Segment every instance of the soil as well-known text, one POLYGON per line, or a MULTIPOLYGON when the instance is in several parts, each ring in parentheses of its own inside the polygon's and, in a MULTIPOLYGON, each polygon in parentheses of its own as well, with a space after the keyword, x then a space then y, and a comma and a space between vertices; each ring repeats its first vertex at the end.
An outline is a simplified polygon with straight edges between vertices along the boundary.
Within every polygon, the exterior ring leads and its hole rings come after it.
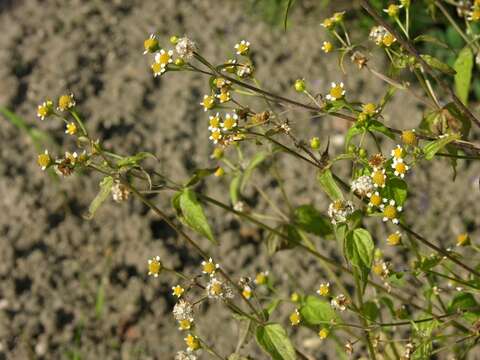
MULTIPOLYGON (((348 65, 348 76, 342 74, 334 57, 325 56, 321 51, 324 32, 306 6, 292 13, 292 28, 286 33, 280 27, 272 27, 246 11, 243 1, 171 0, 154 1, 124 0, 105 1, 73 0, 67 3, 60 0, 0 1, 0 103, 26 119, 27 123, 49 132, 58 146, 51 152, 74 151, 76 145, 65 137, 62 123, 52 120, 38 121, 35 107, 46 98, 55 98, 63 92, 73 92, 90 131, 103 140, 105 146, 125 155, 147 150, 160 158, 155 167, 177 179, 185 179, 193 169, 216 166, 209 158, 212 146, 208 139, 206 115, 198 104, 208 88, 206 79, 199 76, 171 73, 161 79, 153 79, 149 67, 150 59, 142 54, 143 39, 153 31, 166 40, 171 34, 188 34, 209 59, 220 61, 231 55, 233 44, 244 38, 253 44, 259 80, 271 90, 294 97, 291 84, 304 75, 316 91, 324 91, 331 81, 343 80, 352 98, 374 102, 386 88, 381 81, 348 65)), ((86 173, 57 182, 39 169, 35 161, 37 152, 30 138, 2 118, 0 123, 0 281, 0 359, 172 359, 176 351, 184 348, 183 337, 170 313, 175 302, 170 293, 176 279, 168 275, 153 278, 146 275, 146 259, 158 254, 168 266, 189 274, 197 273, 201 259, 179 239, 171 229, 137 200, 120 205, 108 201, 91 222, 81 218, 97 191, 100 177, 86 173)), ((444 245, 453 244, 455 234, 468 230, 474 240, 479 238, 479 165, 459 161, 457 180, 453 183, 447 161, 427 164, 408 177, 413 193, 408 203, 408 218, 415 230, 444 245)), ((270 258, 260 240, 267 234, 209 207, 208 216, 220 241, 219 248, 209 248, 228 272, 237 276, 253 276, 258 271, 269 268, 286 297, 292 285, 309 294, 326 275, 314 259, 300 252, 283 251, 270 258)), ((201 309, 198 331, 225 356, 233 352, 238 337, 235 323, 219 304, 210 304, 201 309)), ((304 177, 308 167, 284 155, 279 163, 287 190, 297 204, 313 203, 325 211, 329 205, 316 184, 314 176, 304 177)), ((308 114, 293 112, 290 117, 293 129, 300 137, 320 136, 324 145, 331 136, 333 154, 343 146, 334 135, 346 130, 348 125, 333 119, 308 119, 308 114)), ((404 94, 398 94, 388 108, 384 122, 401 128, 416 126, 421 117, 422 106, 404 94)), ((316 359, 335 358, 333 342, 327 346, 320 345, 314 334, 301 331, 293 336, 297 344, 316 359)), ((268 174, 259 170, 252 181, 267 190, 272 200, 285 208, 278 188, 268 174)), ((226 178, 209 181, 202 188, 211 196, 228 201, 228 182, 226 178)), ((260 212, 267 207, 250 187, 245 196, 260 212)), ((155 198, 156 204, 173 216, 167 193, 155 198)), ((395 266, 403 265, 407 255, 400 251, 389 253, 395 266)), ((385 225, 371 225, 378 239, 383 239, 388 229, 385 225)), ((326 253, 337 245, 317 239, 315 244, 326 253)), ((265 357, 251 343, 245 350, 260 359, 265 357)), ((285 305, 277 317, 282 322, 291 308, 285 305)), ((203 247, 209 247, 208 241, 198 238, 203 247)))

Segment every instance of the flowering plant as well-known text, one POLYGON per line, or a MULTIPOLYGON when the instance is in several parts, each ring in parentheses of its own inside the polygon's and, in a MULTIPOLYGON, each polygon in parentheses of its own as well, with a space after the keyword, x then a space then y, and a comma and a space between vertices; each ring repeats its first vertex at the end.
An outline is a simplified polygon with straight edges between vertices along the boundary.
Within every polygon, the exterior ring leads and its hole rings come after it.
MULTIPOLYGON (((232 57, 217 64, 202 56, 201 48, 191 38, 172 36, 168 42, 152 34, 144 42, 144 54, 152 57, 151 72, 162 80, 176 72, 193 72, 206 76, 209 91, 198 101, 206 114, 205 132, 212 144, 212 168, 197 169, 189 179, 180 182, 145 165, 145 160, 156 156, 145 152, 124 156, 106 148, 101 141, 92 136, 80 114, 73 94, 62 95, 56 103, 46 99, 37 109, 40 120, 55 117, 65 122, 65 133, 75 138, 80 150, 55 159, 47 150, 37 157, 42 170, 53 169, 62 177, 83 169, 103 174, 99 192, 85 216, 91 219, 110 194, 115 202, 124 202, 134 197, 146 205, 178 234, 200 258, 198 274, 188 275, 169 267, 168 262, 155 255, 146 262, 146 272, 154 278, 169 272, 179 281, 172 285, 172 295, 177 301, 172 311, 179 330, 185 333, 185 349, 178 352, 175 359, 196 359, 204 352, 217 359, 248 359, 241 346, 254 337, 259 347, 273 359, 309 359, 313 357, 290 337, 285 324, 315 332, 321 341, 332 341, 342 344, 346 352, 367 355, 371 358, 427 358, 444 351, 463 358, 479 339, 480 309, 475 297, 479 290, 480 271, 462 247, 478 251, 466 233, 459 234, 454 247, 446 247, 414 230, 407 222, 410 172, 420 170, 426 162, 448 157, 455 172, 458 159, 479 160, 480 147, 471 140, 471 126, 480 127, 480 121, 467 106, 475 54, 478 50, 478 35, 471 31, 462 34, 469 39, 452 68, 431 55, 418 53, 410 26, 410 0, 390 4, 382 13, 366 0, 359 0, 362 7, 377 23, 369 33, 370 44, 354 43, 346 25, 348 13, 338 12, 320 22, 330 38, 323 41, 322 50, 327 54, 338 54, 340 67, 344 72, 347 58, 361 71, 366 71, 385 82, 385 95, 365 104, 350 98, 346 83, 337 80, 322 94, 317 94, 304 79, 298 79, 291 87, 302 99, 272 92, 255 78, 254 47, 245 39, 232 46, 232 57), (246 278, 230 274, 215 257, 215 248, 222 238, 212 229, 204 205, 216 207, 260 228, 266 249, 271 255, 287 249, 306 253, 322 265, 326 276, 304 295, 294 288, 289 297, 280 295, 274 275, 265 270, 246 278), (195 326, 200 306, 206 302, 217 302, 229 309, 243 328, 236 351, 230 354, 205 339, 195 326), (296 204, 283 187, 284 177, 275 164, 281 156, 293 156, 314 171, 318 185, 331 201, 321 210, 319 204, 296 204), (351 122, 344 136, 345 150, 332 154, 327 135, 300 139, 288 117, 293 109, 303 110, 311 116, 351 122), (400 129, 386 124, 384 115, 396 91, 405 91, 421 101, 428 110, 416 129, 400 129), (271 214, 258 213, 245 199, 245 189, 249 186, 252 173, 260 166, 269 167, 280 188, 285 203, 276 205, 262 188, 254 188, 271 210, 271 214), (213 198, 203 192, 198 185, 212 176, 230 179, 229 199, 213 198), (409 258, 408 267, 402 269, 384 257, 385 247, 395 247, 395 255, 403 251, 409 258), (154 195, 170 193, 175 220, 155 204, 154 195), (382 52, 390 66, 387 75, 369 64, 371 54, 382 52), (384 223, 391 233, 384 239, 375 239, 368 227, 372 222, 384 223), (339 256, 334 258, 321 251, 320 240, 334 239, 339 256), (289 319, 277 320, 281 305, 290 307, 289 319), (344 161, 348 163, 348 178, 338 174, 337 170, 344 161), (423 92, 419 92, 406 80, 415 75, 423 92), (199 245, 198 236, 208 239, 211 245, 208 249, 199 245), (339 277, 340 272, 349 276, 353 285, 339 277), (453 76, 454 90, 445 78, 453 76)), ((480 19, 480 1, 469 5, 464 17, 467 29, 480 19)), ((439 1, 433 1, 433 6, 446 7, 439 1)), ((446 2, 451 6, 465 6, 452 2, 446 2)))

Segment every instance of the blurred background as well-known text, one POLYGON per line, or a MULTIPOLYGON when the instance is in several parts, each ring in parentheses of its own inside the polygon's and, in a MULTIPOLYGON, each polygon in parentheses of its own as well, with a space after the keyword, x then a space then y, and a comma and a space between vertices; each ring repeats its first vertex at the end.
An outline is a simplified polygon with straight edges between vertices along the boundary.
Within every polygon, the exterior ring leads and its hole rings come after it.
MULTIPOLYGON (((168 276, 147 278, 146 260, 158 254, 168 266, 190 273, 198 270, 200 260, 172 231, 136 200, 121 204, 107 202, 91 222, 81 218, 97 191, 100 177, 86 173, 57 181, 39 169, 35 158, 47 143, 52 154, 75 150, 75 144, 64 136, 64 124, 50 119, 41 122, 35 117, 38 103, 72 91, 90 132, 103 140, 106 147, 124 155, 146 150, 160 158, 155 167, 177 179, 185 179, 193 169, 216 166, 209 157, 213 146, 208 142, 207 118, 199 103, 208 89, 207 79, 197 75, 170 73, 160 79, 153 79, 149 66, 151 58, 143 55, 143 41, 151 32, 166 40, 173 34, 186 35, 196 41, 202 54, 217 64, 232 56, 234 44, 243 39, 251 41, 258 77, 265 87, 288 96, 297 96, 291 88, 295 79, 305 77, 314 92, 325 92, 330 82, 344 80, 350 98, 366 102, 377 102, 386 90, 385 84, 348 64, 343 75, 335 55, 322 53, 322 42, 328 38, 319 22, 333 11, 350 9, 351 32, 355 38, 367 38, 370 22, 351 1, 298 0, 292 8, 286 33, 283 24, 286 1, 280 0, 107 0, 4 0, 0 2, 0 208, 0 359, 172 359, 176 351, 184 348, 183 337, 170 313, 175 301, 169 293, 176 280, 168 276)), ((436 161, 411 174, 408 180, 412 190, 408 215, 414 229, 445 245, 454 244, 454 235, 468 230, 475 242, 480 214, 478 183, 479 166, 460 160, 458 170, 461 174, 454 183, 448 162, 436 161)), ((287 250, 269 257, 261 240, 266 234, 210 208, 208 213, 221 245, 213 251, 226 270, 238 276, 254 276, 257 271, 269 269, 288 295, 292 284, 310 294, 323 276, 315 260, 287 250)), ((203 306, 198 330, 226 356, 234 351, 238 334, 235 322, 217 305, 203 306)), ((284 158, 280 162, 288 190, 297 205, 314 202, 321 211, 329 206, 312 179, 303 176, 308 168, 292 159, 284 158)), ((331 118, 308 120, 307 113, 291 119, 294 130, 306 139, 316 134, 325 143, 330 136, 334 153, 343 149, 340 135, 349 125, 331 118)), ((385 122, 400 129, 419 125, 424 108, 408 95, 399 92, 387 108, 385 122)), ((334 358, 337 345, 333 342, 320 343, 312 333, 294 333, 296 344, 317 359, 334 358)), ((211 180, 202 187, 210 195, 227 201, 228 178, 211 180)), ((273 200, 281 202, 276 183, 260 171, 255 178, 256 184, 270 193, 273 200)), ((173 216, 167 196, 161 195, 154 200, 173 216)), ((382 224, 371 225, 379 240, 390 230, 382 224)), ((398 267, 408 258, 401 251, 389 255, 398 267)), ((448 33, 441 21, 424 25, 440 33, 448 33)), ((317 246, 328 252, 337 246, 318 240, 317 246)), ((247 345, 244 351, 262 358, 253 345, 247 345)), ((258 196, 252 188, 246 194, 254 204, 258 196)), ((372 61, 380 71, 384 65, 381 60, 372 61)))

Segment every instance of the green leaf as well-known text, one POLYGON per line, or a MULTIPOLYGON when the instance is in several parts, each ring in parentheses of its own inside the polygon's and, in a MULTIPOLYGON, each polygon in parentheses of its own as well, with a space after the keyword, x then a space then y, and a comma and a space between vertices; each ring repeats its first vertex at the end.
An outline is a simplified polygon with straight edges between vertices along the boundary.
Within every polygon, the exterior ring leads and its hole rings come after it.
POLYGON ((96 196, 93 200, 90 205, 87 213, 83 215, 84 219, 91 220, 94 216, 98 209, 109 196, 114 183, 114 179, 110 176, 106 176, 100 183, 100 189, 96 196))
POLYGON ((217 244, 210 227, 201 205, 194 191, 186 187, 181 193, 178 199, 178 203, 181 211, 182 219, 185 224, 201 235, 209 239, 212 243, 217 244))
POLYGON ((141 161, 148 157, 150 157, 156 160, 157 160, 156 156, 154 154, 147 152, 140 152, 132 156, 126 157, 125 157, 117 162, 117 166, 120 167, 131 166, 136 165, 141 161))
POLYGON ((295 224, 305 231, 319 236, 324 236, 332 234, 332 227, 330 222, 328 218, 322 214, 316 209, 311 205, 303 205, 296 208, 294 212, 294 218, 295 224))
POLYGON ((300 307, 299 311, 303 320, 309 325, 313 325, 328 324, 333 320, 339 320, 335 312, 332 308, 329 302, 318 297, 309 295, 305 299, 304 304, 300 307))
POLYGON ((399 178, 392 178, 387 182, 385 190, 389 199, 394 199, 398 206, 403 206, 406 200, 408 194, 408 190, 407 183, 403 180, 399 178))
POLYGON ((436 153, 443 149, 444 147, 450 143, 459 139, 459 135, 455 134, 451 134, 453 135, 446 135, 436 140, 428 142, 424 147, 423 150, 425 155, 425 159, 430 160, 432 160, 436 153))
POLYGON ((234 206, 239 200, 240 194, 240 186, 242 179, 242 175, 237 175, 231 180, 229 189, 231 202, 234 206))
POLYGON ((447 64, 432 56, 426 54, 422 54, 421 57, 425 62, 433 68, 447 75, 455 75, 456 71, 451 67, 447 64))
POLYGON ((243 192, 255 168, 259 165, 267 158, 268 154, 267 152, 259 152, 251 159, 244 172, 241 180, 240 191, 243 192))
POLYGON ((376 304, 372 301, 368 301, 363 304, 363 306, 362 311, 366 318, 371 321, 375 321, 378 317, 380 313, 380 310, 376 304))
POLYGON ((443 42, 431 35, 425 34, 424 34, 417 36, 414 40, 414 42, 425 42, 434 44, 447 49, 450 47, 445 43, 443 42))
POLYGON ((456 72, 455 79, 455 90, 457 95, 466 106, 468 102, 468 94, 469 94, 472 75, 472 71, 474 63, 474 59, 473 54, 469 46, 465 46, 460 52, 454 64, 454 68, 456 72))
POLYGON ((392 139, 395 139, 395 134, 390 130, 383 124, 380 122, 376 120, 372 120, 369 122, 368 129, 370 131, 372 131, 376 132, 381 133, 392 139))
POLYGON ((95 305, 95 314, 98 320, 102 317, 105 305, 105 285, 104 281, 102 281, 97 291, 97 293, 95 305))
POLYGON ((318 178, 317 178, 320 185, 325 192, 330 198, 333 201, 339 200, 343 199, 343 194, 333 178, 332 172, 328 169, 319 172, 318 178))
POLYGON ((271 356, 273 360, 296 360, 296 354, 293 346, 284 328, 279 324, 273 323, 258 327, 256 333, 256 338, 257 342, 264 351, 271 356))
POLYGON ((368 231, 362 228, 358 228, 348 232, 345 241, 345 254, 347 259, 361 274, 364 285, 368 279, 368 275, 372 266, 374 250, 374 243, 370 234, 368 231))
POLYGON ((470 293, 461 292, 454 296, 454 297, 451 301, 448 306, 448 310, 449 312, 453 312, 457 310, 469 310, 473 309, 473 310, 478 307, 478 304, 473 295, 470 293))
POLYGON ((422 359, 430 359, 432 351, 433 345, 433 341, 431 337, 433 330, 438 327, 438 320, 432 320, 430 321, 426 321, 418 323, 414 325, 415 332, 414 333, 416 337, 426 339, 421 341, 419 345, 415 350, 413 354, 412 359, 418 360, 422 359))
POLYGON ((345 137, 345 149, 347 150, 350 143, 353 138, 354 137, 363 133, 366 130, 363 128, 359 127, 355 124, 356 125, 351 126, 347 132, 346 136, 345 137))
POLYGON ((209 168, 205 169, 199 169, 195 170, 193 175, 189 180, 185 186, 190 187, 198 183, 198 182, 214 173, 217 169, 218 168, 209 168))

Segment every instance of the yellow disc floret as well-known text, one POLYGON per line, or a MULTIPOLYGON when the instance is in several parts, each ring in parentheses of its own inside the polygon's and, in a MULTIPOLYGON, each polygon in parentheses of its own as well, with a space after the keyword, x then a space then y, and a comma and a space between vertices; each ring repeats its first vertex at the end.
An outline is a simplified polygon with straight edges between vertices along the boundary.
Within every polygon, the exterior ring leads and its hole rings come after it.
POLYGON ((73 122, 69 122, 66 126, 66 128, 65 133, 71 135, 75 135, 77 132, 77 127, 75 123, 73 122))
POLYGON ((46 151, 42 154, 39 154, 37 158, 37 161, 42 170, 45 170, 52 162, 52 160, 48 152, 48 150, 44 150, 46 151))
POLYGON ((399 244, 401 240, 401 234, 399 231, 395 231, 397 232, 390 234, 387 238, 387 243, 392 246, 395 246, 399 244))
POLYGON ((409 145, 416 145, 417 139, 417 137, 414 129, 412 130, 407 130, 403 131, 401 137, 404 144, 409 145))
POLYGON ((75 106, 75 101, 72 93, 69 95, 63 95, 59 97, 58 104, 58 110, 63 111, 65 111, 75 106))
POLYGON ((155 276, 153 277, 158 277, 158 276, 161 271, 162 267, 162 265, 160 261, 160 258, 161 257, 157 256, 153 258, 148 260, 148 275, 155 276))
POLYGON ((328 282, 326 283, 321 283, 318 290, 317 289, 317 294, 321 296, 327 296, 329 293, 330 288, 330 284, 328 282))
POLYGON ((396 40, 394 36, 390 33, 388 33, 383 36, 382 41, 383 45, 387 46, 385 47, 390 47, 396 40))
POLYGON ((362 112, 366 114, 367 115, 371 116, 375 114, 377 110, 377 106, 373 103, 367 103, 362 106, 362 112))
POLYGON ((172 295, 177 296, 175 297, 180 298, 183 294, 185 290, 182 286, 178 285, 172 287, 172 295))
POLYGON ((324 339, 328 337, 329 333, 328 329, 324 328, 322 328, 319 332, 318 334, 319 338, 323 340, 324 339))
POLYGON ((301 319, 300 313, 299 312, 296 308, 294 312, 290 314, 289 318, 292 326, 296 326, 300 323, 301 319))
POLYGON ((53 103, 51 100, 47 100, 37 107, 37 116, 42 120, 43 120, 53 114, 54 106, 53 108, 53 103))
POLYGON ((199 341, 197 337, 191 334, 188 334, 186 338, 184 339, 188 349, 192 351, 194 351, 198 350, 201 346, 199 341))
POLYGON ((371 176, 375 187, 384 187, 385 185, 386 176, 385 175, 385 171, 380 169, 374 171, 371 176))
POLYGON ((179 330, 189 330, 191 328, 192 322, 188 319, 184 319, 179 321, 179 330))

